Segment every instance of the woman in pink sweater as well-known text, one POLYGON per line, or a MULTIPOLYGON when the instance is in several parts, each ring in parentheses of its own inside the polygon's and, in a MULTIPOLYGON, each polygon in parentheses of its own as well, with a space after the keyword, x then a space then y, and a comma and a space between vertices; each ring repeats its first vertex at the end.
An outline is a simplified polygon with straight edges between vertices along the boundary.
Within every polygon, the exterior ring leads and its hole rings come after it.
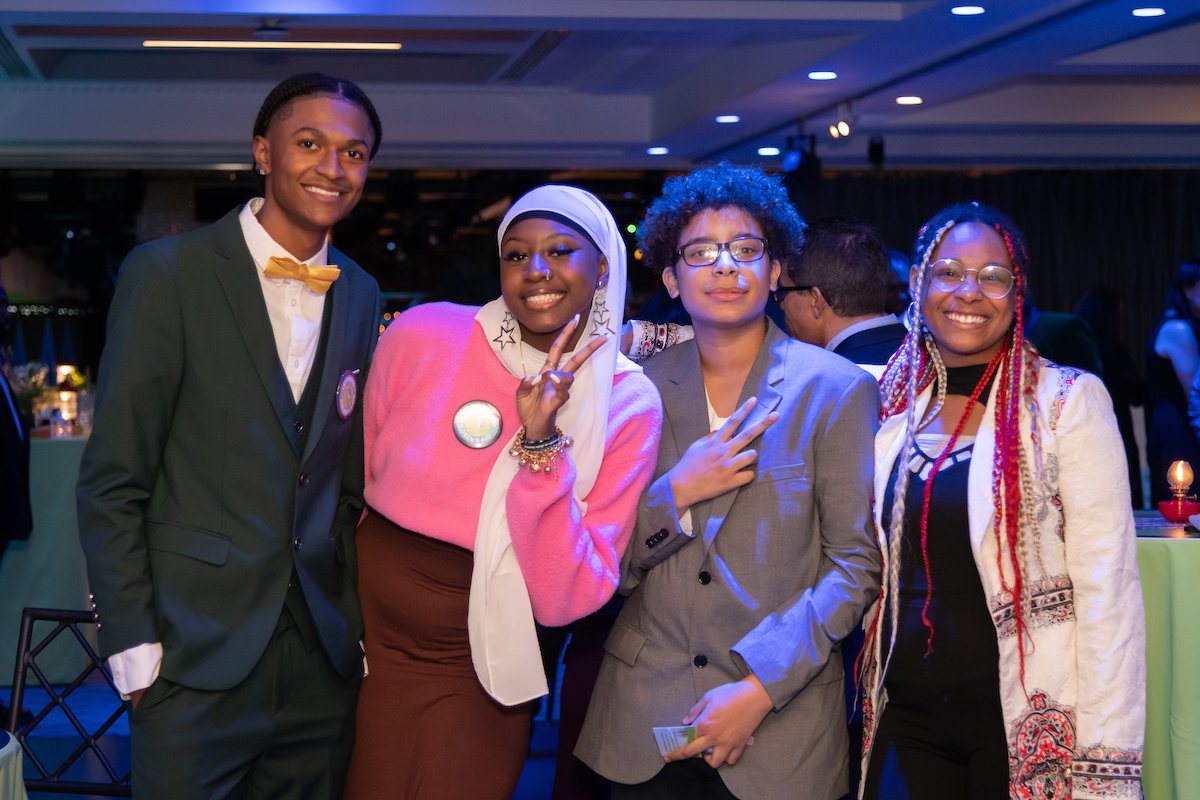
POLYGON ((612 214, 590 193, 568 186, 542 186, 517 201, 499 226, 501 296, 480 308, 440 303, 413 308, 391 323, 379 342, 364 400, 367 513, 357 532, 357 551, 368 670, 359 699, 355 746, 346 798, 506 798, 512 796, 527 752, 531 702, 548 691, 533 622, 560 626, 597 610, 613 595, 641 493, 650 480, 661 429, 661 401, 649 380, 616 350, 625 294, 626 251, 612 214))

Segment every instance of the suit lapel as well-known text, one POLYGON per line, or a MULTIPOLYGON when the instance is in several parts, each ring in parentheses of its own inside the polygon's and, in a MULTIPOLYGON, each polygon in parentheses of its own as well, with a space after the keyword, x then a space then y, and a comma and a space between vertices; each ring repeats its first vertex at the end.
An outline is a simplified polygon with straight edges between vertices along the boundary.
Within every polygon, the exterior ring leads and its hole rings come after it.
MULTIPOLYGON (((330 413, 335 405, 336 386, 340 376, 341 354, 341 343, 345 339, 350 290, 347 270, 328 293, 324 313, 330 315, 321 375, 310 374, 309 381, 319 380, 310 430, 301 460, 307 459, 319 440, 330 413)), ((331 246, 329 250, 329 263, 341 264, 347 259, 331 246)), ((362 377, 360 373, 358 391, 362 392, 362 377)))
MULTIPOLYGON (((666 416, 669 421, 677 453, 681 456, 693 442, 709 433, 707 400, 699 360, 698 349, 693 340, 677 346, 677 353, 668 352, 659 357, 665 359, 673 354, 673 361, 663 374, 664 390, 662 396, 666 416)), ((708 513, 710 502, 704 501, 693 506, 691 510, 694 531, 701 530, 708 513)))
MULTIPOLYGON (((784 355, 790 343, 782 332, 772 323, 768 322, 767 336, 762 345, 744 385, 738 401, 738 408, 751 397, 758 398, 755 406, 740 427, 739 431, 752 427, 777 408, 782 400, 782 384, 785 377, 784 355)), ((712 499, 703 530, 704 550, 706 555, 740 490, 735 489, 712 499)), ((752 442, 748 447, 757 449, 761 455, 762 445, 752 442)), ((707 420, 707 407, 703 418, 707 420)))
POLYGON ((217 223, 215 250, 220 258, 216 260, 214 271, 232 312, 251 361, 276 412, 280 425, 289 441, 295 445, 295 439, 291 434, 296 406, 289 383, 279 358, 256 269, 245 243, 237 211, 233 211, 217 223))

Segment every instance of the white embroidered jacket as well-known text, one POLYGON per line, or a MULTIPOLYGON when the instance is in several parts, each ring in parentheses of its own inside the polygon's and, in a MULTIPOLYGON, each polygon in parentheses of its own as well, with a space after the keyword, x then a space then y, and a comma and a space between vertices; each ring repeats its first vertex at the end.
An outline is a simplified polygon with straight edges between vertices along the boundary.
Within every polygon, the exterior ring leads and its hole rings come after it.
MULTIPOLYGON (((1003 714, 1008 742, 1012 799, 1140 798, 1145 709, 1145 629, 1134 529, 1123 448, 1109 396, 1096 376, 1040 360, 1038 372, 1036 421, 1040 439, 1042 474, 1031 479, 1038 536, 1029 538, 1031 553, 1023 570, 1031 592, 1023 687, 1021 681, 1012 597, 1002 589, 997 558, 992 485, 995 389, 992 393, 976 438, 970 469, 968 507, 971 547, 998 636, 1003 714)), ((875 524, 882 551, 887 553, 879 503, 904 439, 904 413, 884 421, 875 439, 875 524)), ((864 774, 876 725, 887 698, 880 682, 881 637, 875 636, 867 655, 867 673, 864 683, 864 774)), ((1030 464, 1038 464, 1030 434, 1030 413, 1026 403, 1021 404, 1021 442, 1030 464)), ((915 418, 920 419, 932 397, 929 388, 918 399, 915 418)), ((1006 584, 1013 586, 1006 543, 1004 558, 1006 584)))

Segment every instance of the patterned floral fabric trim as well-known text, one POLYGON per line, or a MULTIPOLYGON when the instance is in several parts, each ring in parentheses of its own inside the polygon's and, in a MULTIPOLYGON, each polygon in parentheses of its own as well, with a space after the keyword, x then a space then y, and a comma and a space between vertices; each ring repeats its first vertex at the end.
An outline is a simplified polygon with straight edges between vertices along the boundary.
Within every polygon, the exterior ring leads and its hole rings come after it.
POLYGON ((1054 703, 1043 691, 1035 690, 1030 694, 1030 706, 1025 715, 1014 722, 1009 738, 1010 797, 1014 800, 1069 800, 1072 796, 1072 763, 1075 747, 1075 732, 1072 708, 1054 703))
MULTIPOLYGON (((1039 628, 1061 623, 1075 618, 1073 602, 1073 584, 1067 575, 1041 577, 1030 584, 1031 604, 1027 620, 1030 628, 1039 628)), ((1015 612, 1011 594, 1002 590, 989 600, 989 607, 1000 640, 1016 636, 1015 612)))
POLYGON ((1073 384, 1083 371, 1070 367, 1058 366, 1057 370, 1059 382, 1051 407, 1049 419, 1049 427, 1052 432, 1057 431, 1057 424, 1073 384))
POLYGON ((1086 748, 1072 762, 1073 785, 1076 791, 1100 798, 1141 798, 1142 750, 1123 750, 1105 747, 1097 744, 1086 748))

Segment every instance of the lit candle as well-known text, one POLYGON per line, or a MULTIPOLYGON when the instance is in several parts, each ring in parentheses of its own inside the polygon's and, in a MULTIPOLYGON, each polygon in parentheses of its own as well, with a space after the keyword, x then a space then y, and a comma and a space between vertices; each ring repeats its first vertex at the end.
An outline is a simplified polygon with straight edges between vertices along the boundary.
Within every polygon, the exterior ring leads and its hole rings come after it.
POLYGON ((1193 470, 1188 462, 1183 460, 1179 460, 1172 463, 1168 471, 1167 478, 1170 489, 1176 498, 1182 500, 1186 495, 1192 484, 1194 476, 1193 470))

